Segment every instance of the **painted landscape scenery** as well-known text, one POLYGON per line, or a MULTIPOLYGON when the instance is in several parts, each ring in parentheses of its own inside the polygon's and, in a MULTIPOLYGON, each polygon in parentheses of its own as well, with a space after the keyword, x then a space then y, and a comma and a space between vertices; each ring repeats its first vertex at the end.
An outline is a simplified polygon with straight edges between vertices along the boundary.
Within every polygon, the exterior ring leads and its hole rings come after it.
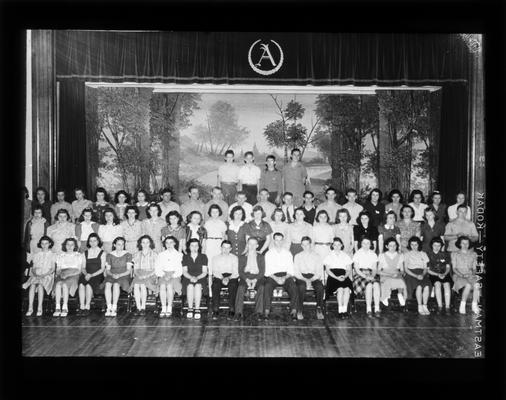
POLYGON ((217 184, 217 171, 226 150, 231 149, 236 153, 236 162, 242 164, 243 153, 253 150, 256 164, 263 169, 266 155, 276 155, 278 169, 282 168, 292 148, 296 147, 300 149, 311 180, 311 190, 321 198, 326 185, 332 185, 342 192, 349 187, 355 188, 363 198, 373 187, 379 187, 385 191, 395 187, 406 193, 416 188, 428 193, 437 183, 440 95, 421 90, 382 90, 373 95, 328 94, 210 93, 158 93, 151 88, 123 87, 86 87, 87 113, 88 158, 91 175, 95 177, 94 185, 103 187, 112 192, 125 188, 131 193, 140 187, 154 193, 167 186, 173 188, 181 199, 186 197, 187 186, 194 184, 202 188, 207 199, 211 188, 217 184))

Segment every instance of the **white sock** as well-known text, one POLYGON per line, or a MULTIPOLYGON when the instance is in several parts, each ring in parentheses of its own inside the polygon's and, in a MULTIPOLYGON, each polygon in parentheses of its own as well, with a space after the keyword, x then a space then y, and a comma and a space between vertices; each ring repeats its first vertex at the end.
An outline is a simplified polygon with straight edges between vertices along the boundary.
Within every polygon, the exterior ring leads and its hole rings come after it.
POLYGON ((366 311, 369 312, 367 313, 372 312, 372 307, 370 306, 366 306, 366 311))
POLYGON ((164 313, 166 313, 166 306, 162 306, 161 312, 164 313))
POLYGON ((465 309, 466 303, 463 301, 461 301, 460 304, 459 311, 465 311, 465 309))
POLYGON ((116 311, 117 307, 117 305, 111 305, 111 310, 116 311))
POLYGON ((376 303, 374 304, 375 312, 380 312, 380 308, 379 303, 376 303))
POLYGON ((405 305, 405 300, 403 294, 399 292, 397 295, 400 305, 403 306, 405 305))
POLYGON ((343 310, 343 306, 339 305, 338 310, 339 313, 343 313, 344 311, 343 310))
POLYGON ((389 303, 389 302, 388 298, 386 298, 382 300, 382 302, 387 308, 389 303))

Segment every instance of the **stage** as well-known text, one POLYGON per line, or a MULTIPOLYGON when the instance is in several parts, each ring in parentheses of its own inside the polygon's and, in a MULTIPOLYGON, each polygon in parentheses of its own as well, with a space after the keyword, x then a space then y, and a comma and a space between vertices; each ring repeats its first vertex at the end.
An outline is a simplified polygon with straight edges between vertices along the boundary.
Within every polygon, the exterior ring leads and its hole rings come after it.
POLYGON ((314 309, 305 312, 305 319, 301 321, 290 321, 286 311, 275 310, 271 321, 254 321, 247 319, 241 322, 228 321, 224 316, 215 322, 204 317, 201 321, 187 320, 177 316, 170 319, 161 319, 149 312, 144 318, 121 313, 115 318, 107 318, 97 311, 86 317, 77 317, 71 313, 67 318, 42 317, 23 317, 22 328, 22 356, 46 356, 165 357, 364 357, 384 358, 397 357, 420 358, 474 358, 476 337, 485 338, 482 329, 484 315, 461 314, 420 316, 414 312, 404 313, 393 311, 386 312, 379 318, 368 319, 363 311, 359 311, 346 320, 338 320, 331 314, 323 321, 315 320, 314 309))

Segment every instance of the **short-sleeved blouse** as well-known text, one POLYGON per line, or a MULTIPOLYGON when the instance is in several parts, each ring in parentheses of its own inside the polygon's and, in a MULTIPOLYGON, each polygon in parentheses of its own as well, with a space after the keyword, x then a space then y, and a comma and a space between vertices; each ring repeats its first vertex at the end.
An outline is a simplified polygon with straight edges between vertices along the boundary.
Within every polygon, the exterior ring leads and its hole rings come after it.
POLYGON ((453 269, 461 273, 466 274, 472 272, 473 268, 476 268, 477 258, 477 254, 472 250, 465 253, 461 251, 451 252, 451 258, 453 269))
POLYGON ((262 220, 258 225, 253 219, 249 222, 244 224, 245 234, 251 237, 255 237, 262 241, 266 240, 267 236, 269 236, 273 231, 269 223, 262 220))
POLYGON ((386 225, 380 225, 378 228, 378 235, 382 235, 383 237, 383 242, 386 242, 389 238, 393 238, 396 239, 396 236, 401 234, 400 231, 399 227, 395 225, 393 227, 389 227, 386 225))
POLYGON ((143 251, 139 251, 133 255, 133 259, 134 265, 134 269, 139 270, 154 271, 157 255, 156 251, 150 250, 146 255, 141 252, 143 251))
POLYGON ((224 221, 220 219, 212 220, 214 219, 209 219, 205 222, 204 227, 205 231, 206 229, 207 234, 207 238, 222 238, 226 232, 227 228, 227 227, 224 221))
POLYGON ((142 235, 142 225, 141 221, 137 220, 131 225, 128 220, 124 220, 126 221, 121 222, 120 226, 121 226, 123 236, 127 242, 137 241, 142 235))
POLYGON ((342 241, 344 246, 344 250, 348 255, 352 255, 353 251, 353 225, 349 223, 345 225, 339 223, 334 225, 333 226, 333 232, 335 237, 339 237, 342 241))
POLYGON ((301 243, 302 237, 307 236, 312 239, 313 227, 308 222, 304 222, 301 224, 295 223, 289 224, 287 232, 287 241, 291 243, 301 243))
POLYGON ((128 252, 125 252, 121 257, 117 257, 117 256, 111 253, 107 253, 106 256, 106 263, 110 265, 111 267, 111 273, 116 273, 114 274, 125 272, 127 268, 127 264, 128 262, 132 262, 132 254, 128 252))
POLYGON ((75 225, 69 222, 61 223, 57 222, 47 228, 47 234, 54 242, 53 249, 52 247, 53 252, 59 253, 63 251, 62 246, 63 242, 68 238, 75 238, 75 225))
POLYGON ((104 225, 100 225, 98 230, 98 234, 102 241, 105 242, 112 242, 118 237, 123 235, 123 230, 121 225, 113 225, 108 224, 104 225))
POLYGON ((442 274, 446 271, 446 267, 449 263, 451 266, 451 259, 449 253, 444 251, 440 251, 436 254, 431 250, 427 252, 429 260, 429 264, 428 265, 430 270, 436 273, 442 274))
POLYGON ((396 226, 398 226, 400 231, 401 239, 401 251, 406 252, 409 239, 413 236, 420 236, 420 224, 412 220, 411 219, 407 225, 404 221, 405 220, 401 220, 396 222, 396 226))
POLYGON ((81 268, 85 264, 85 260, 84 255, 76 251, 70 253, 65 252, 58 255, 56 261, 58 268, 62 270, 65 269, 70 269, 81 268))
POLYGON ((334 233, 332 225, 328 224, 323 224, 314 222, 312 234, 314 244, 329 243, 333 242, 334 233))
POLYGON ((351 265, 353 261, 351 257, 343 251, 340 251, 338 256, 335 251, 331 251, 325 258, 323 261, 323 264, 330 269, 336 269, 351 270, 351 265))
POLYGON ((177 226, 176 228, 174 228, 168 225, 161 230, 161 234, 162 240, 169 236, 173 236, 174 237, 179 241, 186 238, 186 233, 185 228, 181 226, 177 226))
POLYGON ((353 261, 355 268, 364 269, 375 269, 378 261, 378 257, 373 250, 368 250, 360 249, 353 255, 353 261))
POLYGON ((405 267, 409 269, 424 269, 429 261, 428 255, 423 251, 419 251, 411 250, 404 253, 405 267))
POLYGON ((195 277, 203 273, 203 266, 208 266, 208 259, 206 255, 199 252, 197 256, 194 261, 190 254, 185 254, 183 257, 182 264, 183 268, 187 266, 188 274, 195 277))
POLYGON ((50 251, 44 252, 45 251, 40 251, 36 253, 30 253, 28 259, 29 263, 31 260, 33 263, 33 270, 39 275, 45 274, 53 269, 57 258, 56 254, 50 251))

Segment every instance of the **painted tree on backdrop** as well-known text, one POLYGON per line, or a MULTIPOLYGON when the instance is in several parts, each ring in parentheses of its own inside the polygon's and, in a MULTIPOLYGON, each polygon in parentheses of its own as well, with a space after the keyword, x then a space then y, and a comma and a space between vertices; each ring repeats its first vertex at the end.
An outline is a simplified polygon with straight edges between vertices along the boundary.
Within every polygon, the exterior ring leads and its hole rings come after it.
POLYGON ((153 93, 150 103, 151 110, 149 123, 150 127, 150 134, 153 153, 157 155, 151 158, 150 171, 152 187, 151 188, 153 192, 157 192, 164 187, 172 187, 178 190, 179 186, 180 142, 180 130, 190 126, 190 118, 193 114, 194 110, 199 108, 198 103, 201 99, 201 95, 196 93, 153 93), (159 186, 157 177, 161 174, 161 180, 159 186))
POLYGON ((195 126, 193 134, 197 141, 197 151, 201 152, 205 150, 212 155, 223 155, 225 151, 243 142, 249 135, 249 130, 245 127, 238 125, 238 118, 235 109, 231 104, 224 101, 215 101, 206 114, 206 123, 195 126))
POLYGON ((152 90, 147 88, 99 88, 97 99, 98 104, 97 111, 97 125, 100 129, 100 137, 108 145, 99 147, 100 168, 113 173, 120 173, 121 187, 132 192, 137 187, 148 187, 149 183, 150 160, 149 119, 149 101, 152 90))
POLYGON ((382 186, 386 191, 396 187, 406 196, 411 189, 417 187, 415 179, 420 178, 428 182, 427 190, 432 191, 437 177, 437 133, 436 128, 439 123, 439 117, 437 113, 437 104, 433 105, 434 111, 431 116, 430 94, 426 91, 387 91, 380 90, 378 94, 380 121, 380 171, 382 186), (414 145, 423 143, 425 149, 415 150, 414 145))
POLYGON ((322 126, 317 135, 321 147, 325 143, 324 139, 327 134, 330 140, 330 162, 332 170, 331 184, 342 192, 351 187, 360 192, 360 173, 363 165, 367 162, 377 177, 378 127, 377 99, 373 95, 318 95, 316 102, 316 114, 319 118, 322 126), (367 135, 371 135, 374 151, 370 152, 364 152, 364 139, 367 135))
POLYGON ((319 119, 318 117, 309 130, 298 121, 302 119, 306 109, 298 102, 292 99, 283 109, 283 101, 276 96, 270 95, 273 100, 276 107, 276 112, 281 118, 268 124, 264 129, 264 135, 268 144, 272 147, 277 148, 283 148, 284 152, 284 162, 288 162, 288 156, 289 148, 300 148, 302 158, 306 148, 315 141, 316 131, 319 124, 319 119))

